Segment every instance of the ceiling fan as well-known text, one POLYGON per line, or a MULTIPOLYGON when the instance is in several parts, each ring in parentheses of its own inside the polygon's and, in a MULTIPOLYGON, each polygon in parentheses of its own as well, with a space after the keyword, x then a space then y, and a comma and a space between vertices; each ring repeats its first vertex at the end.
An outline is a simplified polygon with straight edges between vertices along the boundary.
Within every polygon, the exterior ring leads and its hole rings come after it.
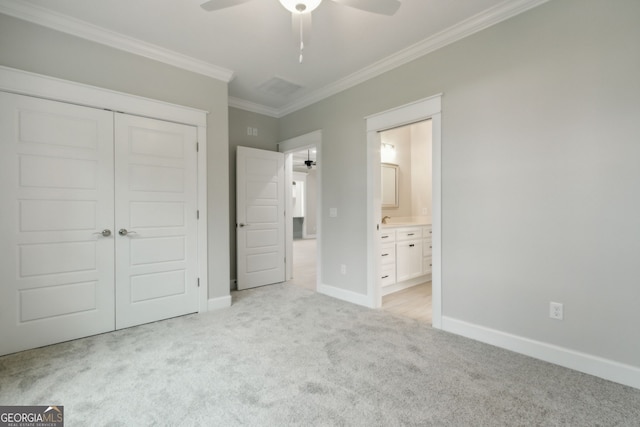
POLYGON ((307 160, 304 161, 305 166, 306 164, 307 169, 312 169, 312 167, 317 165, 316 161, 314 161, 310 160, 310 150, 306 150, 308 151, 308 156, 307 160))
MULTIPOLYGON (((322 0, 279 0, 283 7, 292 13, 292 21, 294 32, 299 33, 300 39, 300 51, 299 62, 302 63, 303 59, 303 53, 306 36, 304 29, 306 26, 308 34, 311 24, 311 12, 321 4, 322 0)), ((391 15, 395 14, 401 5, 400 0, 330 0, 330 1, 357 9, 383 15, 391 15)), ((214 11, 242 4, 252 0, 209 0, 201 3, 201 7, 208 11, 214 11)))

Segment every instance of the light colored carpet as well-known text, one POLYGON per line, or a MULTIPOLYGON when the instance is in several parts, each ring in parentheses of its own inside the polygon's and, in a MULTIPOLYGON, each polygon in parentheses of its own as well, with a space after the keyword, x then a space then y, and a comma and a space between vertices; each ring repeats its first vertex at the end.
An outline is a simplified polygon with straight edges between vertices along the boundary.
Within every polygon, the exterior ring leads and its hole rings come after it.
POLYGON ((187 316, 7 356, 0 358, 0 405, 64 404, 68 426, 142 426, 146 425, 259 426, 398 426, 402 425, 439 426, 557 426, 640 426, 640 390, 626 387, 426 327, 417 321, 345 303, 295 286, 281 284, 234 293, 232 308, 205 314, 187 316))

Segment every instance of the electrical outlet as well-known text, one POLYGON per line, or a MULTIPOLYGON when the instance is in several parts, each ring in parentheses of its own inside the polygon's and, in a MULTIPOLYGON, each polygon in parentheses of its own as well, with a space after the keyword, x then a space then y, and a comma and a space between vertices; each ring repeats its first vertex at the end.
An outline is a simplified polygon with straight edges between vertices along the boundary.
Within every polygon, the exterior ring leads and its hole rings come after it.
POLYGON ((347 269, 345 264, 341 264, 340 269, 340 271, 342 275, 346 275, 347 273, 347 269))
POLYGON ((549 317, 553 319, 562 320, 563 320, 563 304, 561 303, 554 302, 550 302, 550 308, 549 317))
POLYGON ((247 127, 247 134, 248 136, 252 136, 252 127, 247 127))
POLYGON ((338 213, 337 208, 330 208, 329 211, 329 217, 337 217, 338 215, 338 213))
POLYGON ((258 130, 257 128, 253 128, 252 131, 252 135, 254 136, 258 136, 258 130))

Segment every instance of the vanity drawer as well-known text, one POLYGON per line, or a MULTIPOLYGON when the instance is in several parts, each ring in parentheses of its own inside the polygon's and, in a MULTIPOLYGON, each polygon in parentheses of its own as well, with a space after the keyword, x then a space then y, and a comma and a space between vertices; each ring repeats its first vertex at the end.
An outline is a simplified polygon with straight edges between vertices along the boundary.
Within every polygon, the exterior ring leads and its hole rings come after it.
POLYGON ((396 231, 396 239, 399 241, 409 240, 413 240, 418 239, 422 237, 422 227, 412 227, 410 228, 398 228, 396 231))
POLYGON ((382 266, 380 270, 381 276, 381 285, 382 287, 394 284, 396 283, 395 270, 395 265, 390 265, 386 266, 382 266))
POLYGON ((432 272, 432 257, 430 256, 428 257, 424 257, 423 260, 423 268, 422 273, 425 274, 431 274, 432 272))
POLYGON ((395 242, 396 238, 396 230, 385 230, 380 232, 380 239, 383 244, 389 242, 395 242))
POLYGON ((426 238, 424 239, 423 240, 423 256, 431 256, 432 254, 432 241, 430 238, 426 238))
POLYGON ((396 260, 396 251, 395 244, 385 244, 381 246, 381 261, 382 265, 389 264, 395 264, 396 260))

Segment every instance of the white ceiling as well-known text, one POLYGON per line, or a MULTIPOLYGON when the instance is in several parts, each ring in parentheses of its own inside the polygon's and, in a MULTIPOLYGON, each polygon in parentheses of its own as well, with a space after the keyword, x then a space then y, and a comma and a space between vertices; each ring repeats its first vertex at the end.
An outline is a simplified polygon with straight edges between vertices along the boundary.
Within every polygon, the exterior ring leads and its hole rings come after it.
POLYGON ((223 10, 208 12, 199 7, 199 0, 0 0, 0 12, 5 13, 128 50, 225 80, 231 79, 229 86, 230 105, 278 117, 302 107, 481 29, 535 6, 547 0, 402 0, 402 6, 394 16, 384 16, 358 10, 326 0, 312 14, 313 22, 310 42, 305 48, 304 63, 298 63, 298 46, 291 29, 291 15, 275 0, 256 0, 223 10), (302 87, 288 96, 270 94, 258 88, 274 76, 302 87))

